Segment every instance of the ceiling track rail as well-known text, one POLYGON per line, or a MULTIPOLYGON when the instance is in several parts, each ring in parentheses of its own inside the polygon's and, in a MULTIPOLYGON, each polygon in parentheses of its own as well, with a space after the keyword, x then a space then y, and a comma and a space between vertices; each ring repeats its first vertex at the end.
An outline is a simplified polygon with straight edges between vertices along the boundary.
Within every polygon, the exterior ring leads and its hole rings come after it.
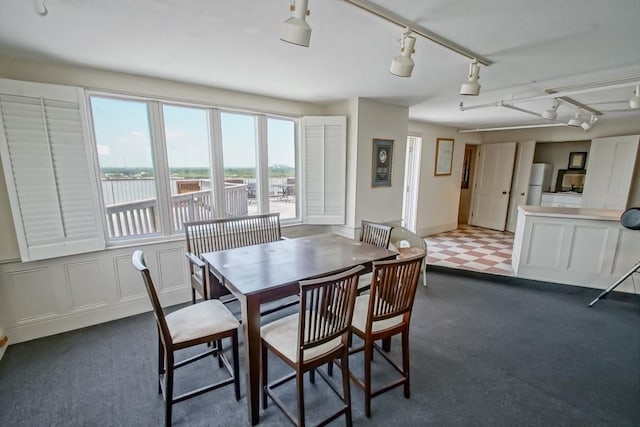
POLYGON ((438 35, 386 9, 364 0, 343 0, 346 2, 361 9, 400 27, 409 29, 413 33, 424 37, 432 42, 470 59, 474 59, 484 66, 489 66, 493 64, 492 61, 456 43, 438 35))

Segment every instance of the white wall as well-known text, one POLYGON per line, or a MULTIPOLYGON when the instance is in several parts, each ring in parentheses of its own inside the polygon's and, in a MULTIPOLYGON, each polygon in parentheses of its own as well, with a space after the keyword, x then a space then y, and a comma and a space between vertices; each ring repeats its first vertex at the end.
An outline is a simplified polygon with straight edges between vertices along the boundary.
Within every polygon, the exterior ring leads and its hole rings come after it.
POLYGON ((422 136, 422 152, 420 172, 416 230, 419 235, 426 236, 445 231, 456 229, 457 225, 461 178, 465 144, 478 144, 482 138, 476 134, 458 134, 456 128, 430 124, 421 122, 409 121, 409 133, 422 136), (436 142, 437 138, 450 138, 454 139, 452 174, 448 176, 434 176, 436 142))
POLYGON ((390 105, 361 98, 358 103, 356 184, 355 191, 356 198, 354 220, 355 227, 359 228, 362 219, 378 222, 396 222, 402 218, 402 205, 403 199, 405 155, 408 124, 408 108, 390 105), (380 139, 393 140, 391 187, 372 187, 373 151, 373 139, 380 139))

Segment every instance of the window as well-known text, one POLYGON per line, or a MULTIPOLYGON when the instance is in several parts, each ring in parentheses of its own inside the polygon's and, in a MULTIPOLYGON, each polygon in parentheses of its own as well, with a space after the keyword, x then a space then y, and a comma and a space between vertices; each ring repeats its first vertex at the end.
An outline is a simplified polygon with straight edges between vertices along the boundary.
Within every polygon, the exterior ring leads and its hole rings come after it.
POLYGON ((156 187, 156 170, 154 166, 149 121, 149 113, 147 104, 142 102, 99 97, 91 97, 91 104, 95 138, 107 231, 109 239, 157 233, 159 227, 157 214, 158 210, 156 187))
POLYGON ((295 136, 295 123, 290 120, 267 118, 267 134, 269 181, 271 190, 269 201, 269 212, 279 212, 282 219, 297 218, 297 186, 295 136))
POLYGON ((211 196, 211 156, 208 112, 204 109, 169 105, 163 105, 164 133, 167 150, 167 159, 170 177, 170 186, 171 228, 174 233, 181 232, 183 222, 209 219, 213 218, 214 201, 211 196))
POLYGON ((183 222, 208 219, 216 217, 229 217, 268 212, 280 212, 282 220, 296 220, 299 210, 295 192, 296 174, 296 131, 295 120, 269 117, 265 115, 223 111, 217 109, 173 104, 137 98, 119 98, 99 94, 89 95, 100 175, 103 207, 109 239, 115 241, 129 238, 181 234, 183 222), (218 177, 216 170, 223 171, 218 177))

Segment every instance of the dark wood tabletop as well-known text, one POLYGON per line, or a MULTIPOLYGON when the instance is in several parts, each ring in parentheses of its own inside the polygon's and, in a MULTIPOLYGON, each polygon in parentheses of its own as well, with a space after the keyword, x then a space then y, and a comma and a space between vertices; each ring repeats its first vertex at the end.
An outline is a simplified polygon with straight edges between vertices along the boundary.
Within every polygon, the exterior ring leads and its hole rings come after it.
POLYGON ((285 240, 222 251, 206 253, 202 255, 212 273, 239 299, 242 309, 245 361, 247 376, 247 398, 250 424, 254 425, 259 422, 260 378, 260 304, 297 293, 299 281, 343 271, 357 265, 365 265, 365 271, 370 271, 373 261, 394 259, 398 253, 333 234, 321 234, 305 237, 285 240))
POLYGON ((334 234, 322 234, 292 239, 216 252, 206 253, 202 255, 213 273, 224 279, 224 285, 237 292, 247 295, 263 292, 289 284, 296 284, 300 280, 307 279, 345 270, 356 265, 371 263, 371 261, 394 257, 397 253, 384 248, 380 248, 334 234))

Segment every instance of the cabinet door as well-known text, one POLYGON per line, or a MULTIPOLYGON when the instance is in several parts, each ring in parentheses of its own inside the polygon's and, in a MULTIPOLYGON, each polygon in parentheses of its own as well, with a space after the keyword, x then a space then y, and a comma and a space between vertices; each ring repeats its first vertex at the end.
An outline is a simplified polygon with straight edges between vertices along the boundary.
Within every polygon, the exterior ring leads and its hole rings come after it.
POLYGON ((529 181, 536 143, 535 141, 527 141, 525 142, 517 142, 516 151, 516 157, 511 188, 506 228, 509 232, 515 232, 516 224, 518 216, 517 206, 522 205, 526 205, 529 181))
POLYGON ((639 135, 617 137, 599 138, 592 140, 589 155, 589 159, 581 207, 586 208, 609 209, 625 210, 634 170, 638 147, 639 135))

